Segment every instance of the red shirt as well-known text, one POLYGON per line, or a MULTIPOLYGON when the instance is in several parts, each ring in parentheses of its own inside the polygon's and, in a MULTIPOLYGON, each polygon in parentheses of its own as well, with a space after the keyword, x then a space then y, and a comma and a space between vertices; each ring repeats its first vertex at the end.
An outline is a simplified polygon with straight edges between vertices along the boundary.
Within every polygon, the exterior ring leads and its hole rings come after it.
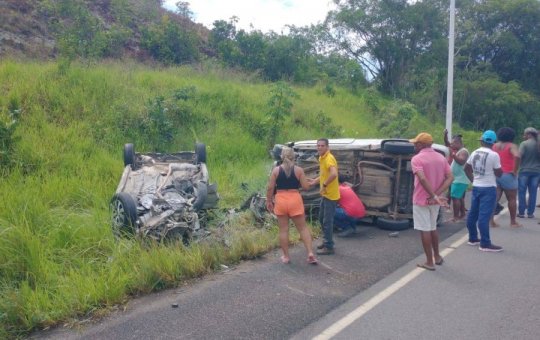
POLYGON ((352 188, 347 185, 343 183, 339 185, 340 198, 338 203, 340 207, 344 209, 345 213, 349 216, 355 218, 361 218, 365 216, 365 207, 360 199, 352 189, 352 188))
POLYGON ((514 170, 515 158, 511 151, 512 144, 510 143, 504 143, 503 148, 501 149, 500 150, 497 144, 493 145, 492 150, 499 154, 501 165, 501 166, 503 173, 512 173, 514 170))

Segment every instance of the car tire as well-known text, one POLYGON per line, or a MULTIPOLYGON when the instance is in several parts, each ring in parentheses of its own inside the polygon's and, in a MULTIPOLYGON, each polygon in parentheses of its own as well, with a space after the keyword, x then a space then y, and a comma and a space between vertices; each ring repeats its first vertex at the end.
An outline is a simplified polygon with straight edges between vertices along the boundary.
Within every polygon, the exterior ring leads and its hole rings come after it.
POLYGON ((135 169, 135 153, 134 146, 132 143, 128 143, 124 145, 123 153, 124 165, 125 166, 126 166, 130 165, 132 169, 135 169))
POLYGON ((196 183, 195 187, 196 195, 196 199, 193 204, 193 208, 195 211, 199 211, 203 206, 205 202, 208 195, 208 187, 206 183, 201 181, 200 181, 196 183))
POLYGON ((396 220, 386 218, 378 217, 376 222, 378 227, 381 229, 385 230, 394 231, 399 231, 408 229, 412 227, 410 220, 406 219, 396 220))
POLYGON ((282 160, 281 157, 281 153, 283 149, 284 145, 280 144, 275 144, 271 152, 272 157, 275 161, 279 162, 282 160))
POLYGON ((137 217, 137 212, 135 200, 128 194, 124 192, 121 192, 114 195, 110 203, 112 231, 115 237, 130 236, 135 234, 135 228, 137 217))
POLYGON ((415 150, 414 145, 411 143, 407 141, 383 141, 382 144, 382 148, 384 152, 395 154, 407 155, 414 154, 415 150))
POLYGON ((206 153, 206 145, 203 143, 196 143, 195 146, 195 164, 206 163, 207 158, 206 153))

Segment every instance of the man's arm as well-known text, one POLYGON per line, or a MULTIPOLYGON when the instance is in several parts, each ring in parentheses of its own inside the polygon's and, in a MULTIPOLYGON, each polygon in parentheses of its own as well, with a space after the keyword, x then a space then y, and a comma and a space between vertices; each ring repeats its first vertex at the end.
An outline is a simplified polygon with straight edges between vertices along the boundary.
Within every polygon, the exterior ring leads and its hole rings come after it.
POLYGON ((464 171, 471 183, 474 179, 472 166, 468 163, 466 163, 464 169, 464 171))
POLYGON ((332 165, 329 169, 329 175, 325 182, 323 183, 320 189, 320 194, 322 195, 326 193, 326 187, 334 180, 338 177, 338 174, 337 167, 333 166, 332 165))

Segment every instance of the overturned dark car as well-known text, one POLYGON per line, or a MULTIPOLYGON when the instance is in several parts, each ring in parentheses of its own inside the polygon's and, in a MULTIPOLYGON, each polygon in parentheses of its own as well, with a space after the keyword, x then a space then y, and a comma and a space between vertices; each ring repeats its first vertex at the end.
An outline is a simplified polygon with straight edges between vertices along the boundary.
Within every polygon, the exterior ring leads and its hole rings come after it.
MULTIPOLYGON (((353 184, 353 188, 366 207, 366 217, 371 218, 373 223, 386 230, 403 230, 412 226, 412 196, 414 185, 414 177, 411 166, 411 159, 414 155, 415 151, 413 144, 404 139, 331 139, 329 142, 330 150, 337 160, 339 174, 349 182, 353 184)), ((280 160, 281 148, 285 145, 293 148, 297 156, 296 161, 298 166, 302 167, 309 178, 317 178, 319 173, 318 154, 315 140, 308 140, 275 145, 271 153, 276 161, 280 160)), ((302 192, 305 208, 307 212, 318 208, 320 201, 319 188, 315 187, 310 190, 302 192)), ((434 149, 446 157, 449 151, 444 145, 433 144, 434 149)))
POLYGON ((135 153, 134 144, 125 144, 123 152, 124 170, 115 193, 110 203, 112 219, 112 229, 115 236, 134 236, 153 239, 159 242, 169 240, 173 241, 180 240, 187 245, 194 236, 199 236, 205 234, 204 225, 208 209, 217 208, 219 198, 215 184, 210 184, 208 170, 206 164, 206 146, 201 143, 196 143, 194 151, 183 151, 176 153, 135 153))

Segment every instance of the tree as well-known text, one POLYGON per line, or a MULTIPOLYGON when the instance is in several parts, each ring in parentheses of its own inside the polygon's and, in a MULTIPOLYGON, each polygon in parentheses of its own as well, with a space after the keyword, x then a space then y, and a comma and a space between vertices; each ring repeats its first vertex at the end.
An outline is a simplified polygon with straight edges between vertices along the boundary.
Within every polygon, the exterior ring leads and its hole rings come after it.
POLYGON ((291 115, 293 104, 293 98, 299 98, 299 95, 290 87, 284 82, 279 81, 274 84, 270 92, 271 96, 268 102, 269 110, 266 115, 268 130, 268 146, 271 147, 275 144, 280 130, 281 129, 286 118, 291 115))
POLYGON ((183 17, 190 19, 194 18, 193 17, 193 13, 190 8, 190 4, 189 2, 179 1, 177 2, 176 3, 176 13, 183 17))
POLYGON ((494 129, 504 126, 510 126, 519 130, 531 125, 540 124, 540 118, 537 113, 540 106, 538 101, 529 93, 523 91, 518 83, 514 81, 506 83, 502 82, 496 75, 483 72, 469 72, 468 79, 459 78, 456 84, 456 92, 461 95, 462 103, 458 108, 456 118, 460 125, 475 130, 494 129))
POLYGON ((481 65, 487 69, 496 73, 503 82, 518 81, 524 89, 540 94, 540 84, 538 80, 540 76, 540 0, 481 0, 475 1, 469 0, 464 2, 468 9, 460 12, 463 21, 461 53, 465 58, 460 65, 463 69, 481 65))
POLYGON ((199 59, 199 55, 198 46, 199 40, 194 32, 187 31, 181 28, 178 23, 171 21, 168 16, 164 16, 160 24, 154 24, 143 30, 143 35, 141 43, 142 47, 148 51, 153 57, 160 61, 165 63, 180 64, 192 62, 199 59))
POLYGON ((406 84, 407 72, 420 57, 433 53, 432 49, 435 41, 446 38, 446 22, 445 13, 446 3, 439 0, 427 0, 410 3, 406 0, 334 0, 337 9, 329 13, 326 20, 327 32, 326 41, 333 45, 338 51, 343 51, 358 61, 370 76, 380 84, 380 88, 386 93, 399 97, 402 93, 402 89, 406 84))

